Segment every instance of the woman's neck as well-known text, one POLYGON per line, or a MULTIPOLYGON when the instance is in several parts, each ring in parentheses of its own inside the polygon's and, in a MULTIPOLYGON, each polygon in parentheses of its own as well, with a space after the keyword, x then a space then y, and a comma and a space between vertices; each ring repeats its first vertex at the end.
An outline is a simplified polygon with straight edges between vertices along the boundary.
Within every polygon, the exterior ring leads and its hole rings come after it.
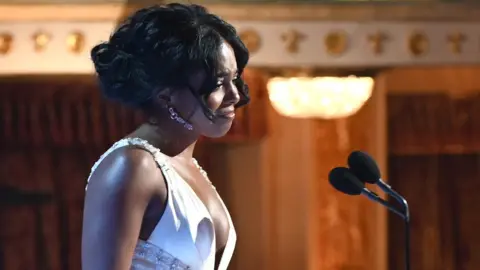
POLYGON ((162 151, 165 154, 171 157, 176 157, 176 156, 188 159, 192 158, 196 142, 199 136, 194 130, 190 131, 176 123, 169 120, 166 124, 161 123, 154 125, 148 123, 141 126, 127 137, 137 137, 145 140, 162 151))

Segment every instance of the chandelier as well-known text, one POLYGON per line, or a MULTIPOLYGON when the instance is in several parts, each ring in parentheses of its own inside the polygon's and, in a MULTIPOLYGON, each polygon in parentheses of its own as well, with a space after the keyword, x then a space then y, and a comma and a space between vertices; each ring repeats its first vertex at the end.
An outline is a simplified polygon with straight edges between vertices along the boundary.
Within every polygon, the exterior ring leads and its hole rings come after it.
POLYGON ((374 80, 370 77, 363 77, 349 76, 347 77, 293 77, 289 78, 279 77, 271 78, 267 85, 270 100, 275 110, 280 114, 288 117, 301 118, 313 118, 332 119, 348 117, 356 113, 372 95, 374 80))

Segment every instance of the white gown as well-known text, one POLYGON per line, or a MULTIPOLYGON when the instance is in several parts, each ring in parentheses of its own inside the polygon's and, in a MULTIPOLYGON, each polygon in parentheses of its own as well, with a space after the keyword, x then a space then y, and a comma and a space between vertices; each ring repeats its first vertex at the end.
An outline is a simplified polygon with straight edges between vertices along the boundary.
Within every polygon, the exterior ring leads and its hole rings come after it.
MULTIPOLYGON (((212 219, 206 207, 193 190, 176 172, 169 163, 167 157, 146 141, 138 138, 127 138, 119 141, 103 154, 93 167, 90 176, 102 160, 115 149, 132 145, 150 152, 163 173, 168 189, 168 195, 167 204, 163 215, 147 241, 138 240, 132 260, 132 270, 167 270, 174 269, 213 270, 215 261, 215 234, 212 219)), ((219 266, 218 270, 226 270, 232 257, 236 241, 236 235, 231 218, 224 204, 230 226, 229 236, 219 266)))

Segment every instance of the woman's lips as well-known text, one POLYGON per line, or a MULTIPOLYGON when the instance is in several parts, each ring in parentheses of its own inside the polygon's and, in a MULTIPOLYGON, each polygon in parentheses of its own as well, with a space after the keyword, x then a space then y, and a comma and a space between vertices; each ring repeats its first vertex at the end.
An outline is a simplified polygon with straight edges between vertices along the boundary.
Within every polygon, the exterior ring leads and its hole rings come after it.
POLYGON ((235 112, 234 108, 228 108, 228 109, 217 111, 216 115, 220 117, 227 118, 227 119, 231 119, 235 117, 235 112))

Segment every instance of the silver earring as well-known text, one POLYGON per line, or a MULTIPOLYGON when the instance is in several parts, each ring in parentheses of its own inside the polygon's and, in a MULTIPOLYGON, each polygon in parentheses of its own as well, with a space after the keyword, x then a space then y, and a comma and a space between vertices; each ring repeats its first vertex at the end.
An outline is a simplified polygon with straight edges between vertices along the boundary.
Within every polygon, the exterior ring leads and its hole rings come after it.
POLYGON ((185 128, 189 130, 193 130, 193 126, 178 115, 178 113, 171 107, 168 108, 170 114, 170 118, 173 120, 174 120, 180 124, 182 124, 184 127, 185 128))

